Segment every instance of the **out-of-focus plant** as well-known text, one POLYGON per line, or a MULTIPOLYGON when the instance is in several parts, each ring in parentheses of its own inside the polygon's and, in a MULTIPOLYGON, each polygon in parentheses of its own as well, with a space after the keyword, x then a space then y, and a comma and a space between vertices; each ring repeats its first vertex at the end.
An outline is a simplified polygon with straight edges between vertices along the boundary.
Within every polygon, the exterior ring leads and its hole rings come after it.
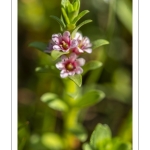
MULTIPOLYGON (((78 144, 86 141, 88 136, 87 132, 85 128, 79 118, 83 110, 92 106, 100 102, 105 96, 104 92, 93 87, 89 89, 82 88, 82 76, 86 74, 89 70, 93 70, 102 67, 102 62, 95 60, 85 61, 84 54, 88 53, 89 54, 95 51, 99 47, 110 43, 106 40, 102 39, 97 39, 96 41, 90 42, 90 39, 87 37, 83 37, 81 33, 78 30, 84 25, 88 23, 92 22, 92 20, 86 20, 78 24, 78 21, 85 15, 90 11, 86 10, 79 12, 80 8, 80 0, 74 0, 72 3, 68 0, 61 0, 61 8, 62 14, 60 18, 56 16, 51 15, 50 17, 56 20, 60 25, 61 33, 53 34, 51 39, 49 43, 37 42, 33 42, 28 45, 31 47, 33 47, 49 55, 49 59, 53 62, 51 66, 38 67, 34 70, 38 73, 43 72, 50 72, 56 76, 60 76, 64 87, 62 95, 52 92, 47 92, 41 96, 41 101, 57 112, 61 112, 62 117, 63 121, 63 130, 62 134, 58 134, 54 132, 44 133, 40 140, 43 145, 48 149, 55 150, 69 150, 78 148, 78 144)), ((84 144, 83 149, 86 150, 131 150, 130 144, 124 143, 117 138, 113 139, 111 137, 111 132, 108 126, 104 126, 99 124, 96 128, 91 137, 90 143, 84 144)), ((34 135, 34 139, 39 140, 38 136, 34 135)))
POLYGON ((85 143, 83 146, 83 150, 131 150, 131 144, 130 142, 126 142, 122 140, 118 137, 112 138, 111 132, 110 128, 106 125, 98 124, 93 132, 91 136, 90 141, 89 143, 85 143))

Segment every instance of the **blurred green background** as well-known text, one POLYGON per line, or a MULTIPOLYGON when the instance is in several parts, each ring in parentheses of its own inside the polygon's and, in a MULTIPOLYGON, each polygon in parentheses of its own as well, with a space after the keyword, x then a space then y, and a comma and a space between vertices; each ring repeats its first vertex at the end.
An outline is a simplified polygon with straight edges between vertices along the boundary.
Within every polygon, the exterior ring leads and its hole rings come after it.
MULTIPOLYGON (((86 19, 91 19, 94 21, 86 25, 80 29, 83 35, 89 37, 91 41, 98 39, 104 39, 109 40, 110 44, 93 51, 93 54, 85 54, 86 60, 98 60, 103 62, 103 66, 100 68, 89 72, 83 76, 83 88, 95 87, 103 91, 106 95, 105 99, 96 105, 84 111, 82 119, 84 127, 87 129, 89 137, 97 124, 97 123, 108 124, 112 132, 112 136, 120 136, 123 140, 132 142, 132 0, 81 0, 81 10, 88 10, 90 11, 80 22, 86 19)), ((54 72, 44 73, 36 73, 34 69, 38 66, 51 65, 52 61, 50 60, 49 56, 35 49, 27 46, 29 43, 35 41, 39 41, 48 43, 51 38, 52 34, 60 32, 59 24, 48 16, 53 15, 60 17, 61 13, 60 6, 61 0, 18 0, 18 150, 48 150, 49 148, 44 146, 43 142, 39 142, 42 135, 46 133, 53 132, 60 133, 61 135, 63 125, 63 121, 60 113, 55 111, 50 108, 40 100, 41 95, 47 92, 52 92, 61 95, 63 90, 63 83, 59 76, 56 76, 54 72)), ((81 145, 77 143, 79 149, 81 149, 81 145)))

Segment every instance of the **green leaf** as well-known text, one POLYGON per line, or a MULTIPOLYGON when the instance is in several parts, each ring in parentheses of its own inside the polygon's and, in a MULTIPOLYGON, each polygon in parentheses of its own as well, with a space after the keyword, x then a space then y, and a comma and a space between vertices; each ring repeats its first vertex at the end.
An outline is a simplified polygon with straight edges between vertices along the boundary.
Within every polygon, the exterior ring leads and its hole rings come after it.
POLYGON ((64 143, 63 145, 64 141, 63 143, 62 139, 58 134, 54 133, 46 133, 42 135, 41 140, 42 144, 49 149, 56 150, 60 150, 64 149, 64 143))
POLYGON ((36 67, 35 70, 36 72, 41 73, 50 72, 51 71, 51 67, 47 65, 43 67, 36 67))
POLYGON ((69 76, 69 80, 70 79, 80 87, 81 87, 82 83, 82 77, 79 73, 79 75, 69 76))
POLYGON ((83 146, 83 150, 93 150, 89 144, 88 143, 84 143, 83 146))
POLYGON ((74 11, 73 5, 69 2, 68 3, 67 9, 68 13, 69 14, 74 11))
POLYGON ((74 19, 72 23, 75 24, 85 15, 90 12, 88 11, 90 10, 85 10, 83 11, 74 19))
POLYGON ((55 110, 60 111, 67 111, 68 110, 68 106, 67 105, 63 100, 59 99, 58 95, 54 93, 46 93, 41 96, 41 101, 47 103, 49 107, 55 110))
POLYGON ((131 150, 132 148, 130 143, 120 143, 116 150, 131 150))
POLYGON ((93 91, 90 91, 84 94, 82 97, 78 99, 76 105, 75 103, 75 107, 84 108, 91 106, 101 101, 105 96, 105 94, 101 91, 95 90, 91 90, 93 91))
MULTIPOLYGON (((61 20, 61 21, 64 25, 66 27, 62 14, 60 18, 61 20)), ((60 30, 63 32, 64 31, 62 27, 60 25, 60 30)))
POLYGON ((72 37, 73 39, 75 35, 79 28, 88 23, 92 22, 92 20, 86 20, 84 21, 77 26, 72 33, 72 37))
POLYGON ((53 59, 54 60, 55 60, 61 56, 65 54, 68 54, 70 52, 68 51, 69 52, 64 52, 57 50, 52 50, 51 55, 51 56, 53 59))
POLYGON ((72 2, 74 9, 75 10, 78 12, 79 12, 80 6, 80 0, 75 0, 72 2))
POLYGON ((66 12, 64 8, 62 6, 61 10, 64 18, 67 24, 70 24, 70 21, 66 12))
POLYGON ((76 126, 69 129, 68 131, 73 134, 82 142, 84 142, 87 138, 87 136, 88 138, 87 133, 85 129, 81 124, 77 124, 76 126))
POLYGON ((47 103, 48 103, 53 100, 58 98, 58 95, 54 93, 49 93, 51 92, 47 93, 46 93, 41 96, 41 101, 47 103))
POLYGON ((65 7, 69 5, 67 4, 71 1, 67 0, 61 0, 61 5, 65 8, 67 8, 65 7))
POLYGON ((29 47, 33 47, 43 52, 46 50, 48 44, 41 42, 33 42, 29 44, 29 47))
POLYGON ((106 125, 98 124, 92 134, 90 140, 90 145, 95 149, 105 149, 105 148, 108 143, 110 143, 111 139, 111 132, 110 128, 106 125))
POLYGON ((96 69, 102 66, 102 62, 101 62, 94 60, 95 61, 91 61, 87 63, 83 66, 84 73, 84 75, 87 71, 96 69))
POLYGON ((53 109, 59 111, 67 111, 68 109, 68 107, 65 102, 60 99, 56 99, 48 103, 48 106, 53 109))
POLYGON ((62 20, 57 17, 52 15, 50 17, 54 19, 59 23, 63 30, 65 29, 65 26, 64 23, 61 21, 62 20))
POLYGON ((95 49, 103 45, 109 44, 110 43, 106 40, 102 39, 99 39, 93 42, 92 43, 92 49, 95 49))

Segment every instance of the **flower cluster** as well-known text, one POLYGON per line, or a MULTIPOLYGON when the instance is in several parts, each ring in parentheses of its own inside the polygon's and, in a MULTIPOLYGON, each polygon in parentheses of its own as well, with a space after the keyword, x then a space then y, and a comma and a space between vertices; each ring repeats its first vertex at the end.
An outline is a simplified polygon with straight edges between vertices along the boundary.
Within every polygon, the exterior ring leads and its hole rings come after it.
POLYGON ((61 61, 56 64, 56 67, 60 70, 61 70, 60 76, 63 78, 70 76, 72 76, 76 74, 81 74, 83 71, 84 70, 80 67, 83 66, 85 64, 85 60, 82 58, 78 58, 80 54, 85 52, 90 53, 92 52, 91 46, 92 46, 88 37, 83 37, 80 33, 76 33, 75 37, 73 38, 72 39, 69 31, 65 31, 62 36, 59 32, 59 34, 53 34, 51 39, 47 48, 48 49, 44 51, 47 53, 51 53, 53 50, 57 50, 61 52, 68 52, 68 54, 66 55, 62 55, 61 57, 61 61))

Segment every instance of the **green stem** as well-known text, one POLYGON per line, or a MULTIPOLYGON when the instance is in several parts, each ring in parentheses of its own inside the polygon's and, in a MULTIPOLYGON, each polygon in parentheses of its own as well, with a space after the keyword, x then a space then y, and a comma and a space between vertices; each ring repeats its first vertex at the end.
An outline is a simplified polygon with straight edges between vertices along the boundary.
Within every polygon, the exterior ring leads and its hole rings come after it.
POLYGON ((65 80, 65 93, 64 97, 69 106, 69 110, 65 113, 64 113, 63 117, 64 121, 64 136, 66 140, 66 149, 68 150, 75 149, 77 145, 76 146, 77 138, 68 130, 70 130, 75 127, 78 123, 79 109, 78 109, 74 107, 74 103, 76 102, 76 97, 79 91, 79 88, 73 81, 69 80, 65 80))

